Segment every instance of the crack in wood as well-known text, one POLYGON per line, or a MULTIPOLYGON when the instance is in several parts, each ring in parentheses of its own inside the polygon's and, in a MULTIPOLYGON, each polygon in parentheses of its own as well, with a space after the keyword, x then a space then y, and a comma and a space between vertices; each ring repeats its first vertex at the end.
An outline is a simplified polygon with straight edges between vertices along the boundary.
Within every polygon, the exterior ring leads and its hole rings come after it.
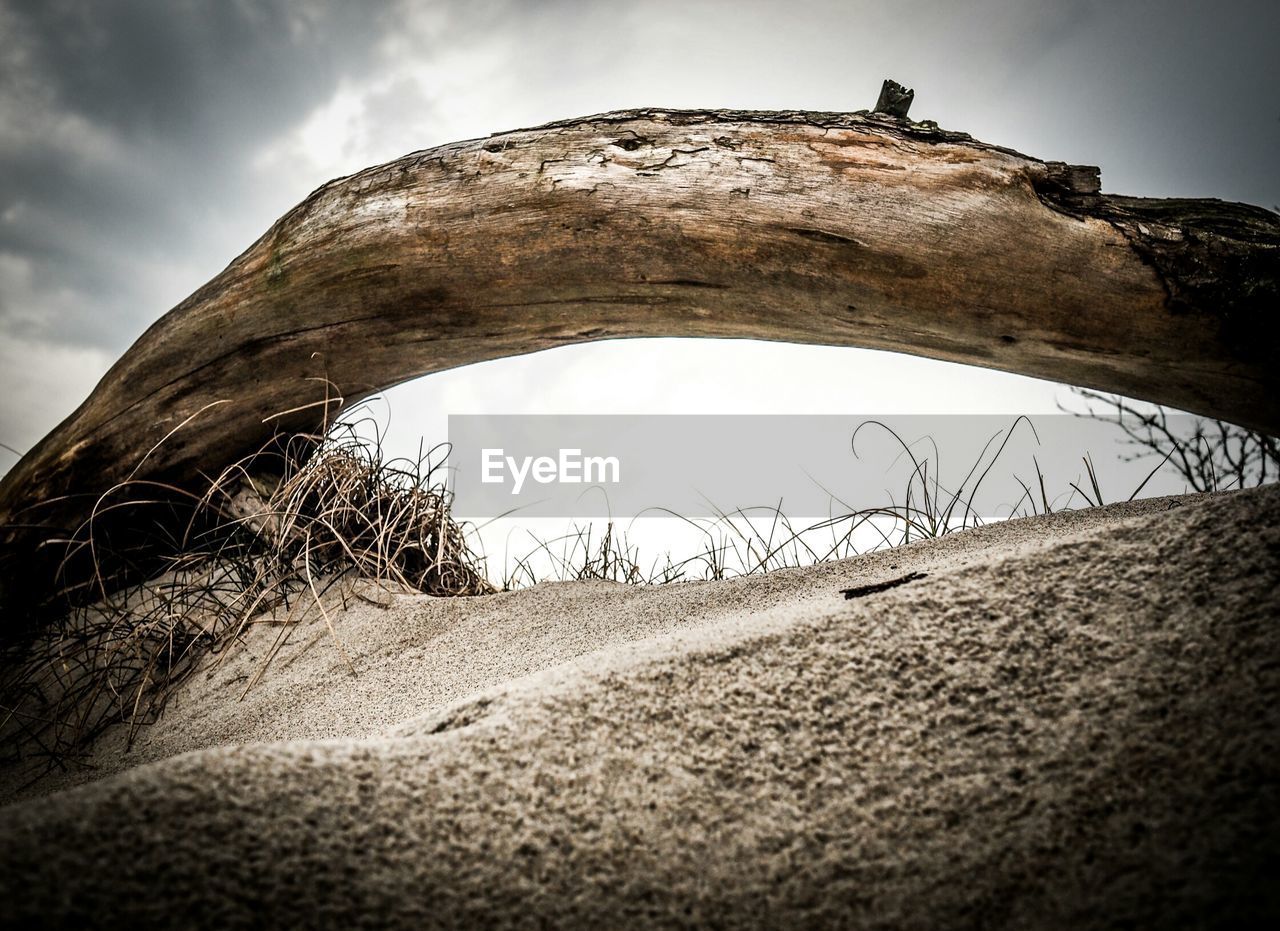
POLYGON ((799 227, 787 227, 786 231, 795 235, 814 241, 838 245, 864 246, 864 244, 853 238, 818 229, 799 227))

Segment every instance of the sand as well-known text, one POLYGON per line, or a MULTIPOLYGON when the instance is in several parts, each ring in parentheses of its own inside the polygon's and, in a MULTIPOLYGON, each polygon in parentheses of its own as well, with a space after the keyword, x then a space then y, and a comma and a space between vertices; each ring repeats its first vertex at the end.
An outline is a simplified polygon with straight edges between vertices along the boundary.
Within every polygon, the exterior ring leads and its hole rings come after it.
POLYGON ((376 927, 547 926, 1079 927, 1225 925, 1280 915, 1280 631, 1280 488, 1163 500, 1008 523, 838 563, 727 582, 643 588, 572 582, 470 600, 379 594, 386 607, 358 603, 332 612, 349 664, 317 615, 305 623, 241 700, 280 629, 262 627, 181 689, 164 716, 126 752, 123 734, 108 734, 93 751, 94 770, 52 777, 21 790, 20 774, 2 774, 11 802, 0 811, 0 916, 7 924, 376 927), (914 573, 923 579, 849 601, 839 591, 914 573))

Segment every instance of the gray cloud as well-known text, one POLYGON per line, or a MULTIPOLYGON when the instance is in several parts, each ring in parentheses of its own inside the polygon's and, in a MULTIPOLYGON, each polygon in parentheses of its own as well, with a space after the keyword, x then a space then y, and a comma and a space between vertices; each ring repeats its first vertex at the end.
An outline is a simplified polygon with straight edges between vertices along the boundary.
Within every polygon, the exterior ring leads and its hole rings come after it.
POLYGON ((159 142, 191 149, 213 142, 231 147, 273 131, 313 101, 324 98, 344 69, 361 67, 372 44, 386 31, 388 4, 270 0, 249 2, 157 3, 152 0, 29 0, 12 5, 19 23, 9 39, 24 45, 23 62, 52 89, 53 105, 88 116, 137 143, 159 142))
POLYGON ((140 0, 54 0, 10 3, 4 10, 0 44, 0 83, 4 88, 5 133, 0 151, 0 250, 28 262, 38 289, 74 289, 85 298, 74 311, 53 314, 0 297, 0 324, 15 333, 120 350, 157 314, 149 283, 134 270, 151 256, 160 257, 201 248, 201 217, 255 193, 244 169, 247 155, 327 98, 345 73, 370 68, 379 38, 385 34, 387 4, 271 2, 157 3, 140 0))

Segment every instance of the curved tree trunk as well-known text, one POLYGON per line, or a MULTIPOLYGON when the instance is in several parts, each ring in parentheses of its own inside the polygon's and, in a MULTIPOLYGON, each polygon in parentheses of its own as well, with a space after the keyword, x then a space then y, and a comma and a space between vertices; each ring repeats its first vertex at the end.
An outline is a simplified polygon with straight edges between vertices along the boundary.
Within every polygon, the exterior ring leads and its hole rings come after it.
POLYGON ((187 483, 257 450, 275 431, 315 430, 336 407, 424 373, 575 342, 634 336, 737 337, 879 348, 990 367, 1112 391, 1280 433, 1280 355, 1275 312, 1280 279, 1280 218, 1267 210, 1213 201, 1156 201, 1100 195, 1096 169, 1046 163, 923 123, 859 114, 642 111, 604 114, 432 149, 331 182, 290 212, 227 269, 151 327, 113 367, 85 402, 0 481, 1 587, 29 568, 33 545, 79 524, 100 492, 129 476, 187 483))

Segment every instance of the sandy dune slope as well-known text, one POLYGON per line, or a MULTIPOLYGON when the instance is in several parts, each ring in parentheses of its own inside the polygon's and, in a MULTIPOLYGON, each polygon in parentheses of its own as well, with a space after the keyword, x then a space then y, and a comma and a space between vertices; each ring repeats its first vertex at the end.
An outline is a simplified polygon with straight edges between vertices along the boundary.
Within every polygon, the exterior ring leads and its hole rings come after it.
POLYGON ((128 755, 113 735, 96 748, 97 781, 66 789, 78 776, 44 781, 0 811, 0 913, 9 924, 405 926, 453 925, 974 926, 1066 927, 1224 925, 1280 913, 1280 632, 1280 489, 1170 500, 1008 524, 841 563, 753 579, 649 589, 569 584, 480 599, 444 601, 396 595, 385 608, 353 606, 336 619, 354 674, 317 620, 303 625, 257 685, 237 700, 278 631, 264 628, 183 690, 165 717, 128 755), (845 601, 838 589, 918 571, 927 577, 868 597, 845 601))

